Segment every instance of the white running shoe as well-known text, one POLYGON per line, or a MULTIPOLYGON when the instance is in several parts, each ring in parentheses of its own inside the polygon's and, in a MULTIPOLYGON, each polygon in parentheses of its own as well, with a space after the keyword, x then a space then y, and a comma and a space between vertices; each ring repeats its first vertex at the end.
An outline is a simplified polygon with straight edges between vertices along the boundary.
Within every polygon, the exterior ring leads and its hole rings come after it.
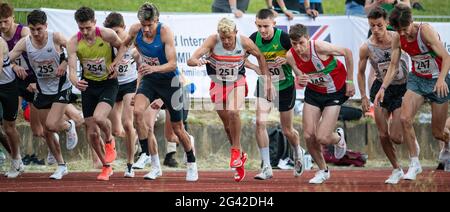
POLYGON ((269 165, 264 165, 260 173, 259 173, 253 178, 259 180, 264 180, 271 179, 273 176, 272 167, 269 165))
POLYGON ((404 173, 402 169, 400 168, 396 169, 395 168, 392 172, 392 173, 389 177, 385 182, 387 184, 398 184, 398 183, 402 178, 403 180, 404 173))
POLYGON ((422 171, 422 168, 419 162, 415 163, 412 160, 411 162, 408 169, 407 173, 404 175, 403 179, 408 180, 415 180, 417 175, 418 173, 419 175, 422 171))
POLYGON ((325 172, 325 170, 320 170, 316 172, 314 177, 310 180, 309 181, 310 184, 322 184, 322 183, 330 178, 330 171, 325 172))
MULTIPOLYGON (((195 139, 192 135, 188 134, 190 139, 191 144, 194 155, 195 157, 195 139)), ((187 156, 185 151, 184 154, 183 158, 184 164, 187 164, 187 156)))
POLYGON ((70 126, 69 128, 66 132, 66 146, 67 150, 73 150, 76 146, 78 142, 78 140, 76 128, 75 122, 72 120, 68 120, 69 124, 70 122, 70 126))
POLYGON ((298 158, 294 158, 294 176, 297 177, 302 175, 305 168, 304 155, 305 152, 303 148, 300 147, 300 150, 298 158))
POLYGON ((336 159, 340 159, 343 158, 346 152, 347 148, 345 139, 344 130, 341 128, 337 128, 336 131, 340 136, 340 141, 336 144, 334 146, 334 155, 336 159))
POLYGON ((151 157, 146 154, 147 153, 142 153, 139 158, 137 162, 133 164, 132 168, 135 169, 142 169, 146 166, 145 165, 150 163, 151 161, 151 157))
POLYGON ((7 178, 16 178, 21 174, 24 172, 24 165, 21 159, 16 159, 18 160, 13 159, 11 162, 11 165, 10 170, 7 174, 7 178))
POLYGON ((196 162, 192 162, 194 163, 187 163, 186 182, 187 181, 191 181, 191 182, 199 180, 198 179, 198 171, 196 162))
POLYGON ((135 173, 133 168, 129 169, 128 168, 128 167, 125 168, 124 177, 127 178, 133 178, 135 177, 135 173))
POLYGON ((161 167, 155 167, 153 165, 149 173, 144 176, 144 179, 153 180, 154 180, 159 177, 162 176, 162 172, 161 167))
POLYGON ((68 170, 66 165, 58 165, 57 170, 48 178, 58 180, 62 179, 63 176, 68 174, 68 170))

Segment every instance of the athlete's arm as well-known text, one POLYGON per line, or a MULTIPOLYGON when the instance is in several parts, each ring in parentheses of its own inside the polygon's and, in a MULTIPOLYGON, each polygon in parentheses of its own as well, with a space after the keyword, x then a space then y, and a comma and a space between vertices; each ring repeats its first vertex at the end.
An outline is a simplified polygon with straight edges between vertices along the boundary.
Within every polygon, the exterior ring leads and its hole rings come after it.
POLYGON ((22 53, 26 51, 26 38, 23 38, 18 41, 18 42, 14 47, 9 54, 9 56, 12 66, 12 68, 20 79, 25 79, 28 75, 24 68, 14 63, 14 62, 17 58, 21 56, 22 53))
POLYGON ((26 51, 26 38, 21 38, 14 47, 9 53, 9 57, 11 61, 13 61, 20 57, 22 53, 26 51))
POLYGON ((21 33, 21 38, 25 37, 31 34, 30 30, 27 26, 23 26, 21 33))
POLYGON ((286 54, 286 58, 287 62, 291 67, 298 80, 298 84, 304 87, 307 83, 309 79, 307 75, 305 74, 300 70, 299 70, 297 66, 294 58, 290 50, 286 54))
POLYGON ((267 100, 271 101, 273 99, 274 95, 274 91, 270 74, 268 70, 268 67, 264 56, 253 42, 252 40, 244 36, 241 36, 241 39, 243 47, 246 51, 247 52, 257 58, 260 71, 262 75, 265 75, 265 85, 269 85, 270 86, 266 86, 266 96, 267 100))
POLYGON ((442 64, 439 76, 435 86, 434 91, 435 92, 441 97, 445 97, 449 94, 448 86, 445 81, 450 69, 450 57, 448 53, 445 49, 442 43, 439 39, 439 35, 437 33, 430 25, 426 24, 424 24, 422 28, 422 36, 424 41, 431 46, 432 50, 436 53, 437 56, 442 58, 442 64))
POLYGON ((116 78, 118 74, 118 72, 115 66, 124 56, 126 51, 120 51, 120 49, 122 45, 122 41, 116 33, 112 29, 106 28, 100 28, 101 33, 102 37, 106 42, 110 43, 111 46, 117 49, 119 49, 119 51, 115 58, 111 63, 109 67, 108 66, 109 74, 109 79, 116 78))
POLYGON ((54 32, 54 42, 55 46, 60 46, 61 59, 63 57, 65 57, 65 59, 61 61, 60 62, 60 63, 57 70, 57 76, 60 77, 66 74, 67 72, 68 62, 63 48, 67 48, 67 39, 60 33, 56 32, 55 34, 54 32))
POLYGON ((209 36, 198 49, 197 48, 189 59, 187 63, 190 66, 201 66, 206 64, 210 62, 209 61, 205 59, 202 58, 203 56, 212 51, 213 48, 217 41, 217 35, 215 34, 209 36))
POLYGON ((176 70, 177 66, 175 42, 174 41, 174 35, 172 31, 167 26, 163 25, 162 27, 161 25, 161 41, 164 43, 165 47, 165 52, 167 60, 167 64, 162 64, 158 66, 155 66, 155 72, 165 73, 166 72, 171 72, 175 70, 176 70))
POLYGON ((351 50, 347 48, 343 47, 336 46, 330 43, 323 41, 315 41, 316 52, 320 55, 324 55, 329 56, 329 55, 338 56, 344 56, 345 60, 345 64, 347 71, 346 91, 346 95, 350 97, 354 95, 355 91, 353 83, 353 75, 354 71, 353 64, 353 58, 351 50))
POLYGON ((81 91, 85 91, 88 85, 87 81, 82 80, 78 80, 77 73, 77 54, 76 54, 78 42, 77 40, 77 36, 75 34, 69 41, 67 47, 68 56, 69 72, 69 78, 71 82, 75 87, 81 91))
POLYGON ((398 33, 394 33, 392 40, 391 48, 392 50, 391 55, 391 59, 390 64, 386 73, 385 77, 383 78, 383 82, 374 100, 375 107, 376 106, 380 106, 380 103, 383 102, 385 90, 391 83, 395 76, 396 72, 398 69, 401 53, 400 38, 398 33))
POLYGON ((262 75, 261 71, 258 66, 254 64, 247 58, 246 57, 245 64, 245 68, 248 68, 254 70, 258 75, 262 75))
POLYGON ((361 97, 362 102, 361 106, 363 111, 365 112, 369 110, 370 105, 369 100, 366 94, 366 78, 365 74, 368 58, 369 56, 368 51, 368 47, 366 43, 365 43, 360 47, 359 54, 358 73, 357 77, 358 85, 361 97))

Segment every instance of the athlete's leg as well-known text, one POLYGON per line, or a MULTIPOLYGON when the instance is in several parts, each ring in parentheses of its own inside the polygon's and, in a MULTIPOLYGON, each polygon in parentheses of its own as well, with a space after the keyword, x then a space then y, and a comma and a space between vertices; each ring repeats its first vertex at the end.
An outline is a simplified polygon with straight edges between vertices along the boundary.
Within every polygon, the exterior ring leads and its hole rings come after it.
MULTIPOLYGON (((391 163, 394 169, 400 168, 395 154, 395 149, 394 145, 391 141, 390 134, 388 133, 393 131, 389 131, 389 125, 388 123, 389 119, 389 115, 390 115, 386 109, 379 107, 375 107, 374 110, 375 118, 375 122, 377 126, 380 142, 384 152, 391 163)), ((397 109, 397 114, 399 113, 399 109, 397 109)), ((400 120, 397 120, 397 126, 400 120)), ((402 131, 401 128, 400 129, 396 129, 402 131)), ((402 125, 398 126, 396 127, 402 127, 400 126, 402 125)), ((392 123, 391 126, 392 128, 392 123)))
POLYGON ((311 155, 315 162, 318 166, 320 170, 324 170, 328 168, 327 167, 324 158, 323 159, 321 144, 317 142, 316 135, 317 129, 321 115, 321 109, 308 103, 304 103, 302 123, 303 127, 303 135, 308 151, 311 155))
POLYGON ((403 101, 401 111, 400 119, 402 123, 403 133, 403 138, 405 142, 408 146, 410 157, 418 157, 419 153, 416 144, 416 137, 415 132, 413 126, 414 118, 417 112, 425 100, 422 96, 417 94, 412 91, 408 90, 403 97, 403 101))
POLYGON ((118 137, 124 138, 125 136, 124 128, 122 124, 122 116, 123 114, 124 102, 122 101, 115 103, 108 117, 111 122, 113 136, 118 137))

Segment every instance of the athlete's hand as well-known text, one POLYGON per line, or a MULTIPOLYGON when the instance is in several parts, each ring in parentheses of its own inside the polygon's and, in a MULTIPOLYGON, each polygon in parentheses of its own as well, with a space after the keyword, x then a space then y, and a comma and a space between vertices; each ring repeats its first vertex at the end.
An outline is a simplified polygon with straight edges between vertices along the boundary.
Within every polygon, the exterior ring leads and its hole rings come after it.
POLYGON ((25 80, 28 75, 24 68, 20 66, 16 65, 13 68, 13 70, 20 79, 25 80))
POLYGON ((112 61, 108 68, 109 75, 110 75, 116 71, 117 70, 116 65, 117 67, 117 62, 113 61, 113 63, 112 61))
POLYGON ((368 112, 370 109, 370 104, 369 100, 367 96, 365 96, 361 98, 361 108, 364 113, 368 112))
POLYGON ((374 101, 375 108, 376 107, 381 107, 381 103, 383 102, 384 98, 385 90, 384 88, 380 88, 380 89, 376 95, 374 101))
POLYGON ((353 84, 354 83, 346 83, 346 93, 345 95, 349 97, 350 97, 354 96, 355 92, 355 88, 353 84))
POLYGON ((162 105, 163 107, 164 102, 159 98, 160 99, 157 99, 150 104, 150 107, 155 110, 157 110, 161 109, 162 105))
POLYGON ((210 61, 204 58, 200 58, 199 60, 198 58, 197 65, 198 66, 202 66, 207 64, 211 62, 210 61))
POLYGON ((64 62, 58 66, 56 74, 57 77, 60 77, 65 75, 67 70, 68 65, 67 62, 64 62))
POLYGON ((273 100, 275 97, 275 89, 273 85, 270 77, 265 77, 265 84, 264 82, 265 89, 264 96, 269 102, 273 101, 273 100))
POLYGON ((286 58, 282 57, 279 57, 279 56, 275 58, 275 63, 278 65, 282 65, 286 64, 287 61, 286 58))
POLYGON ((30 83, 26 89, 27 90, 32 93, 38 93, 38 91, 36 83, 30 83))
POLYGON ((84 80, 79 80, 75 85, 75 87, 81 91, 85 91, 88 86, 88 82, 84 80))
POLYGON ((434 86, 433 92, 436 92, 439 98, 443 98, 447 96, 449 93, 449 91, 447 83, 446 84, 445 80, 442 80, 439 78, 436 83, 435 88, 434 86))
POLYGON ((140 73, 142 77, 143 76, 157 72, 156 67, 157 66, 151 66, 147 64, 143 64, 139 67, 138 71, 139 75, 140 73))
POLYGON ((306 87, 307 84, 309 80, 309 78, 307 74, 303 74, 303 72, 301 75, 297 76, 297 80, 299 85, 301 86, 299 87, 306 87))

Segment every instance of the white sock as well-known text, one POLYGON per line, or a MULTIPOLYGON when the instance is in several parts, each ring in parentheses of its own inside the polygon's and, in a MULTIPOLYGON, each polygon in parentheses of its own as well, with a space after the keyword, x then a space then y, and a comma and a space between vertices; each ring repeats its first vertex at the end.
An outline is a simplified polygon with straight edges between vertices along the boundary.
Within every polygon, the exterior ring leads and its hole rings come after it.
POLYGON ((174 142, 167 142, 166 149, 166 153, 176 152, 177 150, 177 144, 174 142))
POLYGON ((160 167, 159 155, 157 154, 153 155, 151 155, 151 165, 154 167, 160 167))
POLYGON ((292 146, 293 150, 294 158, 294 160, 299 158, 299 154, 300 155, 302 151, 301 152, 301 148, 299 144, 295 145, 297 146, 292 146))
POLYGON ((262 147, 264 148, 260 148, 261 159, 262 159, 264 167, 265 165, 270 166, 270 160, 269 147, 262 147))
POLYGON ((420 163, 418 157, 412 157, 410 158, 412 163, 415 164, 420 165, 420 163))
POLYGON ((449 142, 444 142, 444 149, 447 149, 445 150, 450 151, 450 147, 449 142))

